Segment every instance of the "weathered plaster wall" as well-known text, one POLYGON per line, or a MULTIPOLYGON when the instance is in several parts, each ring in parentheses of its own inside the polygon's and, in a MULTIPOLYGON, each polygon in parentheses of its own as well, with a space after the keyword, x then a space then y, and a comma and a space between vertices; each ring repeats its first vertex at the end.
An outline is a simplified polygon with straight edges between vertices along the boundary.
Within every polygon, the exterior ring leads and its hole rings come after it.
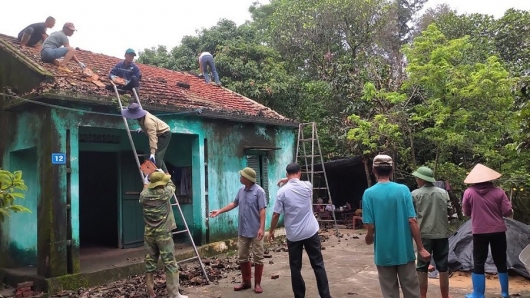
POLYGON ((1 167, 10 171, 23 170, 23 178, 28 188, 25 199, 16 201, 16 203, 24 206, 30 209, 32 213, 16 213, 7 218, 5 222, 0 225, 1 232, 0 249, 0 255, 6 256, 6 258, 0 258, 0 266, 7 267, 13 267, 21 265, 37 265, 37 210, 40 193, 40 189, 38 167, 37 161, 38 155, 37 151, 39 130, 38 124, 41 119, 37 112, 26 112, 19 114, 19 117, 14 117, 13 113, 6 112, 6 125, 2 130, 6 133, 1 135, 7 145, 3 153, 1 167))
MULTIPOLYGON (((208 175, 209 185, 208 189, 209 201, 209 211, 219 209, 234 200, 240 185, 238 171, 247 166, 247 156, 244 149, 246 146, 278 147, 282 149, 271 151, 268 155, 269 160, 268 164, 269 204, 267 211, 266 227, 269 227, 272 214, 272 209, 278 187, 276 185, 277 180, 285 175, 285 166, 294 159, 294 130, 289 128, 266 127, 262 125, 209 122, 204 125, 205 136, 208 140, 208 175)), ((210 242, 237 236, 238 220, 238 210, 236 209, 209 220, 209 226, 210 242)))

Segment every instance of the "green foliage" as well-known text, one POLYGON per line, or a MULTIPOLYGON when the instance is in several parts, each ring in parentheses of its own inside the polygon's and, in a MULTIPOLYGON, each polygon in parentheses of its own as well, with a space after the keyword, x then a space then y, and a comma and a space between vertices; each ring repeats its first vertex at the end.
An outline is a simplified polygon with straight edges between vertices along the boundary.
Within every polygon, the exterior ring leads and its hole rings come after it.
POLYGON ((322 152, 327 160, 357 154, 366 162, 375 154, 384 152, 396 157, 396 179, 414 185, 410 173, 419 165, 430 165, 435 171, 438 179, 449 180, 457 197, 463 189, 462 179, 473 165, 480 162, 501 171, 504 175, 499 181, 505 189, 516 188, 519 202, 526 197, 520 189, 530 189, 530 165, 530 80, 527 76, 530 68, 530 12, 511 9, 500 19, 481 14, 460 14, 445 4, 428 10, 411 26, 411 21, 424 4, 424 0, 273 0, 266 5, 256 3, 249 8, 253 20, 239 26, 229 20, 220 20, 215 27, 198 30, 196 35, 183 37, 180 45, 170 50, 162 46, 141 51, 139 61, 180 71, 198 72, 197 56, 204 50, 213 53, 223 85, 301 122, 317 121, 322 152))
POLYGON ((23 191, 28 190, 22 178, 22 172, 20 171, 11 172, 0 169, 0 222, 2 222, 13 212, 32 212, 24 206, 14 204, 16 199, 24 199, 25 197, 23 191))
POLYGON ((530 12, 519 10, 511 9, 505 12, 503 17, 498 20, 496 28, 495 41, 496 48, 500 56, 508 65, 508 66, 513 73, 517 75, 528 75, 528 71, 530 63, 530 12))
POLYGON ((352 126, 348 132, 347 136, 348 140, 353 141, 352 149, 359 155, 363 156, 368 155, 374 155, 380 152, 394 152, 402 136, 398 122, 396 108, 407 99, 405 95, 394 92, 387 92, 376 90, 375 86, 371 83, 367 83, 364 87, 362 99, 369 103, 372 108, 373 114, 364 117, 354 114, 348 117, 352 126))
POLYGON ((422 34, 415 39, 411 46, 406 46, 403 50, 409 61, 407 71, 409 78, 403 86, 406 90, 420 85, 422 89, 422 99, 413 109, 409 118, 417 126, 422 127, 414 137, 427 141, 434 150, 434 155, 423 159, 427 162, 432 162, 435 171, 439 166, 452 169, 448 178, 452 183, 459 183, 461 176, 456 174, 454 170, 455 165, 469 169, 475 162, 484 162, 491 166, 501 166, 505 161, 505 145, 509 143, 507 136, 511 135, 515 126, 514 118, 512 117, 513 99, 512 89, 514 81, 497 57, 489 56, 486 61, 478 62, 468 53, 474 49, 468 37, 449 40, 438 30, 436 24, 431 24, 422 34))

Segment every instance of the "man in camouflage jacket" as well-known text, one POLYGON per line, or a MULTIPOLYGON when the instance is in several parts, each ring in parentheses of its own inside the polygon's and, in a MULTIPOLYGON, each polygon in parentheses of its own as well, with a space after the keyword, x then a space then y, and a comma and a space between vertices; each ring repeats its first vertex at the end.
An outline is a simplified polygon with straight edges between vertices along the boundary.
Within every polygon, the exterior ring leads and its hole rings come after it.
POLYGON ((156 297, 154 291, 154 273, 157 268, 158 257, 160 257, 164 266, 166 277, 166 286, 169 298, 189 298, 179 293, 179 280, 178 267, 174 255, 174 244, 171 231, 177 228, 170 200, 174 193, 176 188, 171 180, 171 176, 161 172, 154 172, 149 176, 149 180, 144 181, 144 190, 141 192, 139 201, 143 208, 143 213, 145 224, 144 242, 147 253, 145 258, 146 272, 145 276, 148 296, 150 298, 156 297))

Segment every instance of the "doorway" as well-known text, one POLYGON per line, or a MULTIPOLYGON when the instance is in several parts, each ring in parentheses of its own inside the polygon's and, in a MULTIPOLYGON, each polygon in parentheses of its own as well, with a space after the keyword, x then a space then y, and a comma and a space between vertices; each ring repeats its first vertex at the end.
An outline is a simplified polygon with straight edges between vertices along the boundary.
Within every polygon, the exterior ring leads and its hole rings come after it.
POLYGON ((80 249, 89 248, 102 247, 115 248, 119 247, 118 230, 118 152, 105 152, 79 151, 79 217, 80 249))

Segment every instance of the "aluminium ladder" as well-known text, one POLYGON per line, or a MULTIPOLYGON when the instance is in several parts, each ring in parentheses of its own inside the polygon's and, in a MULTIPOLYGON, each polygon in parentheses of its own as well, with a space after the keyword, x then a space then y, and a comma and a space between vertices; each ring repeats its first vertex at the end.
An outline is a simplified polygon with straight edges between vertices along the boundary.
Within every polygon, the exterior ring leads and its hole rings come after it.
MULTIPOLYGON (((315 122, 311 122, 307 123, 300 123, 298 133, 298 145, 296 151, 296 162, 300 164, 302 171, 302 177, 304 177, 313 185, 313 194, 317 199, 321 197, 321 195, 327 196, 328 200, 328 204, 333 204, 330 192, 322 154, 315 122), (317 171, 315 170, 315 156, 323 169, 317 171), (320 183, 323 180, 324 185, 320 187, 321 183, 317 186, 315 182, 315 176, 319 177, 320 183), (307 130, 311 129, 310 136, 306 136, 309 132, 305 130, 307 130), (310 153, 309 150, 309 145, 310 147, 310 153)), ((337 237, 339 236, 338 228, 335 213, 332 207, 331 215, 332 214, 334 224, 336 229, 337 237)))
MULTIPOLYGON (((209 284, 209 278, 194 241, 181 208, 175 193, 173 193, 173 197, 174 203, 170 201, 170 206, 176 206, 179 211, 181 217, 185 227, 185 230, 176 231, 172 231, 172 235, 187 233, 193 247, 196 256, 178 262, 176 263, 180 263, 196 259, 198 260, 203 273, 207 284, 209 284)), ((127 119, 126 117, 122 116, 129 140, 134 153, 135 160, 141 177, 143 181, 146 177, 143 173, 140 168, 141 166, 139 158, 141 156, 149 156, 146 154, 138 154, 136 150, 127 119)), ((117 86, 112 82, 113 87, 119 104, 120 111, 124 109, 120 97, 117 86)), ((132 90, 136 103, 142 108, 138 95, 134 87, 132 90)))

